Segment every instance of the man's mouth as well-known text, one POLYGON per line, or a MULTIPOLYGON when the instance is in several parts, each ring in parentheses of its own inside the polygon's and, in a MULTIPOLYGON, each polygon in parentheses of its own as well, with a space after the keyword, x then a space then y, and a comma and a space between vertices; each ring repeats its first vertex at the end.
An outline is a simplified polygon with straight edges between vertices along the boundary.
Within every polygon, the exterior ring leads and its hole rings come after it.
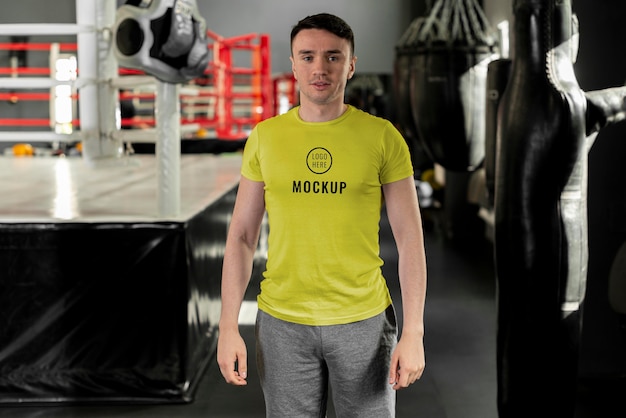
POLYGON ((330 85, 330 83, 323 81, 315 81, 311 83, 311 84, 317 87, 322 87, 330 85))

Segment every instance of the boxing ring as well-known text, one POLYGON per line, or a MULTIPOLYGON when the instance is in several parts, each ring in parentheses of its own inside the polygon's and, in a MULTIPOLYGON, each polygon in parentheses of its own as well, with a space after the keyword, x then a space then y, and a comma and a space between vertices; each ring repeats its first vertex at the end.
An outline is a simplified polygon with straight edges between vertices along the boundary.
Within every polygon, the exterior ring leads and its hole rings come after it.
MULTIPOLYGON (((117 97, 118 89, 136 84, 144 78, 119 78, 117 65, 109 47, 115 16, 115 1, 77 0, 77 25, 0 25, 0 34, 76 35, 79 73, 75 80, 60 81, 45 77, 0 77, 0 90, 20 89, 20 101, 30 97, 23 90, 70 85, 79 96, 80 124, 69 133, 2 129, 0 141, 82 142, 83 156, 56 156, 32 157, 0 156, 0 182, 3 196, 0 203, 0 404, 83 403, 138 403, 191 402, 199 380, 215 352, 223 249, 239 178, 240 154, 180 154, 180 110, 178 97, 185 86, 157 82, 155 128, 139 132, 120 132, 117 97), (156 140, 156 155, 129 155, 123 151, 124 135, 156 140)), ((264 252, 260 247, 257 262, 264 263, 264 252)))
POLYGON ((185 402, 191 400, 196 386, 214 352, 219 308, 221 257, 237 182, 240 161, 238 156, 186 155, 181 158, 181 195, 180 214, 174 217, 158 216, 155 173, 157 160, 152 156, 135 156, 125 165, 94 170, 75 158, 0 158, 0 177, 4 197, 0 204, 0 354, 0 403, 83 402, 185 402))

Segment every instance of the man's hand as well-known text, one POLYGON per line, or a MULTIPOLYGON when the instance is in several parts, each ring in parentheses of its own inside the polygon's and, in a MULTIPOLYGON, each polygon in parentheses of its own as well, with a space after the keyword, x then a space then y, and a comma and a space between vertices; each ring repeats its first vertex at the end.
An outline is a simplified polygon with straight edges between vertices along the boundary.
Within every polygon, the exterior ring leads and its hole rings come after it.
POLYGON ((220 330, 218 341, 217 354, 217 361, 222 375, 227 383, 239 386, 247 385, 247 351, 245 343, 239 332, 235 330, 223 331, 220 330))
POLYGON ((389 379, 389 384, 393 385, 393 389, 397 390, 405 388, 417 380, 421 378, 425 367, 425 357, 422 337, 415 336, 403 335, 397 345, 392 355, 389 379))

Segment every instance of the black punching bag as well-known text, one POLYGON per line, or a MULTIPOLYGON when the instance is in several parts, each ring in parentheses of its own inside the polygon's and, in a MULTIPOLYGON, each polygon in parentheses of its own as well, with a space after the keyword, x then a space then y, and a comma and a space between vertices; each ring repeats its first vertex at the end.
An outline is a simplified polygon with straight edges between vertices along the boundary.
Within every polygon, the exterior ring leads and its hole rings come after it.
POLYGON ((410 93, 410 65, 413 52, 412 44, 419 33, 424 18, 418 18, 411 23, 398 42, 395 49, 393 80, 393 88, 397 106, 398 122, 402 132, 405 137, 417 138, 416 128, 412 117, 410 93))
POLYGON ((430 165, 429 157, 425 153, 417 132, 413 117, 411 105, 410 82, 410 75, 411 61, 414 54, 414 43, 416 38, 419 34, 424 18, 418 18, 411 23, 396 45, 393 72, 393 89, 397 113, 397 120, 401 131, 410 149, 412 162, 416 172, 421 171, 426 165, 430 165))
POLYGON ((485 170, 485 181, 488 205, 492 210, 495 198, 495 179, 497 148, 497 139, 498 113, 503 92, 505 91, 510 75, 511 61, 508 57, 491 61, 488 66, 487 83, 485 118, 485 156, 483 165, 485 170))
POLYGON ((485 16, 476 0, 437 0, 413 45, 413 56, 411 61, 410 88, 413 116, 419 136, 432 160, 450 171, 474 171, 482 164, 485 153, 485 102, 487 69, 488 63, 496 57, 496 42, 485 16))
POLYGON ((557 418, 574 417, 581 320, 581 304, 584 294, 587 271, 587 217, 586 210, 587 150, 585 126, 586 99, 576 80, 573 67, 577 46, 575 18, 572 13, 570 0, 513 0, 515 46, 510 78, 501 101, 497 140, 498 150, 495 185, 495 254, 498 310, 497 323, 498 408, 500 418, 543 416, 557 418))

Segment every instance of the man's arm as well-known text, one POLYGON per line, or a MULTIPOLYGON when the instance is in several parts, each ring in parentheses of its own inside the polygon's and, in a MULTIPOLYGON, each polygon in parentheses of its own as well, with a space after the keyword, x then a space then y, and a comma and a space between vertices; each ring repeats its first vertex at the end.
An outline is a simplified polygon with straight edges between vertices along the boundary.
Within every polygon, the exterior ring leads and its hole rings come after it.
POLYGON ((425 359, 423 342, 424 330, 424 324, 423 320, 426 291, 427 273, 421 215, 414 180, 411 176, 401 180, 383 185, 387 213, 398 250, 398 273, 402 296, 403 318, 403 325, 401 337, 392 357, 389 382, 396 390, 407 387, 421 377, 425 366, 425 359))
POLYGON ((245 385, 247 374, 247 352, 245 344, 239 332, 238 318, 243 298, 251 277, 254 254, 258 245, 260 230, 265 210, 264 201, 264 183, 251 181, 242 176, 240 183, 226 242, 223 265, 221 295, 222 302, 217 353, 217 359, 220 370, 227 383, 238 385, 245 385))

